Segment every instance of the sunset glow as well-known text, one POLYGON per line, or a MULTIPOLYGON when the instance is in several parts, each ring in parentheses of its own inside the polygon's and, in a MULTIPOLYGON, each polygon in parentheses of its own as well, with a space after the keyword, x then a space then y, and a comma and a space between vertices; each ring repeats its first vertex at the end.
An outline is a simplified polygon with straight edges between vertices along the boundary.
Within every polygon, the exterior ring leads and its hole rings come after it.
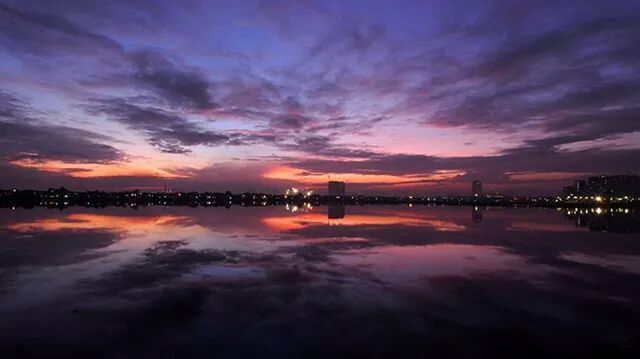
POLYGON ((0 146, 0 187, 100 189, 167 188, 178 191, 254 191, 280 193, 291 186, 310 187, 323 195, 328 178, 347 182, 347 193, 437 195, 468 194, 471 181, 482 180, 487 191, 515 194, 557 194, 568 181, 593 175, 630 173, 639 170, 638 82, 635 13, 640 10, 633 1, 598 2, 571 6, 500 3, 463 5, 447 1, 366 2, 298 1, 203 2, 199 0, 130 6, 121 0, 87 5, 8 0, 0 4, 1 35, 0 146))
POLYGON ((153 217, 143 217, 121 216, 104 215, 85 213, 79 213, 57 218, 48 218, 30 222, 21 222, 13 224, 7 227, 12 230, 20 232, 47 231, 59 231, 67 229, 75 230, 100 229, 107 229, 125 232, 144 232, 152 229, 157 230, 159 227, 173 225, 178 222, 189 218, 172 215, 153 217))
POLYGON ((362 226, 367 226, 371 225, 376 226, 392 225, 421 226, 431 228, 437 231, 442 231, 446 232, 453 231, 463 231, 466 227, 462 225, 440 219, 417 216, 402 216, 390 214, 384 215, 365 215, 353 214, 340 219, 328 219, 326 214, 316 213, 305 213, 305 214, 294 216, 267 217, 262 219, 263 223, 270 228, 285 231, 299 229, 309 226, 320 225, 362 226))
POLYGON ((263 174, 264 178, 271 179, 290 180, 305 184, 325 184, 328 178, 344 181, 353 184, 369 184, 373 185, 385 184, 392 185, 405 184, 414 185, 418 182, 433 182, 449 180, 464 174, 464 172, 452 171, 438 171, 431 175, 408 174, 399 176, 393 175, 362 174, 356 173, 334 173, 312 174, 306 173, 302 170, 288 167, 277 167, 263 174))
POLYGON ((640 0, 0 0, 0 358, 452 358, 640 358, 640 33, 640 0))
POLYGON ((20 160, 16 161, 11 161, 10 163, 19 167, 30 168, 45 172, 61 173, 76 178, 110 177, 125 176, 155 177, 172 179, 181 178, 186 178, 187 176, 173 173, 155 167, 147 163, 136 162, 131 162, 119 165, 109 164, 90 164, 68 163, 60 161, 41 161, 20 160))

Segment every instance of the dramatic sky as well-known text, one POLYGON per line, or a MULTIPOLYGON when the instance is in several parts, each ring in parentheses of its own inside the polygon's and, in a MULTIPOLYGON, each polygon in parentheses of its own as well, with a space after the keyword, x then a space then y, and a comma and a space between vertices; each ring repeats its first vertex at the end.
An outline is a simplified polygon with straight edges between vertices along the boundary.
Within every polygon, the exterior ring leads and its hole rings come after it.
POLYGON ((472 179, 483 180, 486 189, 514 193, 556 193, 565 182, 592 174, 640 172, 640 2, 636 0, 425 1, 292 1, 196 1, 0 0, 0 187, 43 188, 63 185, 73 189, 162 189, 166 183, 175 190, 279 191, 292 185, 322 189, 328 177, 345 181, 350 192, 438 194, 469 192, 472 179))

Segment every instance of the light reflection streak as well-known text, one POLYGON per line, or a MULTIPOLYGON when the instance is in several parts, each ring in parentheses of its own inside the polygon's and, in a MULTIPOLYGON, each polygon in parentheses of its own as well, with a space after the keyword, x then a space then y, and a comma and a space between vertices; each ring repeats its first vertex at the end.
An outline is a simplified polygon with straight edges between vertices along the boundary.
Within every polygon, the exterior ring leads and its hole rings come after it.
POLYGON ((315 225, 330 225, 353 226, 380 225, 378 226, 393 225, 399 225, 428 227, 438 231, 460 232, 465 230, 466 226, 445 220, 416 216, 403 216, 395 214, 382 215, 360 214, 349 214, 340 219, 328 219, 326 215, 318 213, 307 213, 299 216, 276 216, 263 218, 261 222, 270 228, 282 231, 286 231, 293 230, 315 225))
POLYGON ((22 222, 9 225, 6 228, 19 232, 49 231, 72 230, 80 230, 85 229, 89 230, 102 229, 106 229, 115 231, 138 232, 156 229, 159 227, 176 226, 181 221, 188 221, 189 217, 184 216, 168 215, 145 217, 104 215, 84 213, 78 213, 56 218, 39 219, 27 222, 22 222))

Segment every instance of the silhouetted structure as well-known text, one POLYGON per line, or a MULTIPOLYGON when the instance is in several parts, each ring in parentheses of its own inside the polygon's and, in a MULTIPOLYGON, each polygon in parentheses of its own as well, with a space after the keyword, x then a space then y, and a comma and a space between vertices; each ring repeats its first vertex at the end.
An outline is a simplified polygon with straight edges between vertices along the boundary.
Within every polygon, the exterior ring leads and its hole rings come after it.
POLYGON ((343 196, 345 193, 345 183, 340 181, 329 181, 328 184, 328 195, 333 196, 343 196))
POLYGON ((328 219, 341 219, 345 217, 345 205, 341 203, 335 204, 337 203, 331 203, 333 204, 329 204, 327 209, 328 219))
POLYGON ((478 207, 479 206, 476 206, 472 207, 472 221, 476 223, 481 223, 483 219, 483 216, 484 208, 478 207))
POLYGON ((483 191, 482 182, 477 180, 472 182, 472 196, 477 197, 481 196, 483 193, 483 191))
POLYGON ((563 192, 563 196, 576 196, 580 197, 589 196, 598 196, 607 199, 611 197, 633 197, 640 196, 640 177, 636 175, 603 175, 597 176, 589 177, 587 181, 583 180, 578 180, 574 181, 573 185, 564 187, 563 192))
POLYGON ((587 190, 591 192, 591 194, 596 194, 610 196, 619 196, 640 195, 640 177, 635 175, 618 175, 614 176, 602 176, 590 177, 588 180, 588 185, 587 190))
POLYGON ((565 219, 574 221, 576 226, 588 228, 590 231, 620 233, 640 233, 640 210, 636 209, 622 208, 601 208, 573 208, 565 210, 565 219))
POLYGON ((567 197, 568 196, 572 196, 576 194, 575 187, 573 186, 566 186, 564 187, 563 188, 563 193, 562 191, 563 196, 567 197))
POLYGON ((478 197, 472 196, 382 196, 344 195, 344 183, 339 182, 338 188, 332 189, 333 195, 320 195, 306 192, 293 195, 246 192, 239 194, 212 192, 143 192, 139 191, 111 192, 98 191, 76 192, 62 188, 45 191, 12 189, 8 190, 0 189, 0 208, 24 208, 45 207, 62 209, 73 206, 100 208, 111 206, 135 208, 149 206, 231 207, 232 205, 251 206, 270 206, 291 204, 299 207, 308 204, 314 206, 338 203, 348 205, 383 204, 446 205, 501 206, 568 207, 585 207, 600 206, 636 208, 640 206, 640 196, 614 196, 605 199, 598 196, 581 197, 515 196, 507 196, 492 192, 478 197))

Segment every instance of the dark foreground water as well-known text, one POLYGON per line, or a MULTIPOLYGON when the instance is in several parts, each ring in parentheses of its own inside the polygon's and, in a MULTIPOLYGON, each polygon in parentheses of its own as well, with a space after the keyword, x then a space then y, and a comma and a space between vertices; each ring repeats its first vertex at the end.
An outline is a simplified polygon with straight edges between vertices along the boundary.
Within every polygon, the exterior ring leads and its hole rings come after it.
POLYGON ((398 206, 334 207, 308 209, 262 208, 154 208, 134 209, 0 210, 0 357, 177 357, 478 357, 638 357, 640 349, 640 220, 638 210, 572 210, 528 209, 478 209, 466 207, 402 207, 398 206))

